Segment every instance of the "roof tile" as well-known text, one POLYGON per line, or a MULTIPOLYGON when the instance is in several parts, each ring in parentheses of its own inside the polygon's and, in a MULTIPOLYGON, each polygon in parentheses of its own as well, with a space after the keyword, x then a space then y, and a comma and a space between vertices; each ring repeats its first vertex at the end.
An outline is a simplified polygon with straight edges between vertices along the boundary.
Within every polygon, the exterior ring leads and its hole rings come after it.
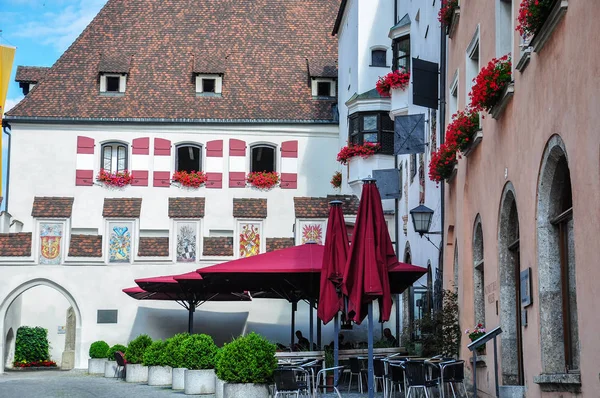
POLYGON ((38 218, 70 218, 72 213, 72 206, 74 201, 74 197, 35 197, 32 210, 32 216, 38 218))
POLYGON ((102 257, 102 235, 82 235, 76 234, 71 236, 69 247, 69 257, 95 257, 97 258, 102 257))
POLYGON ((9 233, 5 234, 0 234, 0 257, 28 257, 31 255, 32 233, 9 233))
POLYGON ((356 215, 359 207, 359 198, 353 195, 329 195, 326 197, 294 197, 294 206, 296 218, 327 218, 329 214, 329 201, 338 200, 342 201, 342 206, 343 214, 348 215, 356 215))
POLYGON ((139 246, 138 255, 141 257, 169 257, 169 237, 140 237, 139 242, 139 246))
POLYGON ((294 238, 266 238, 266 251, 269 252, 276 250, 284 249, 286 248, 293 247, 295 244, 294 238))
POLYGON ((50 68, 48 67, 21 66, 18 66, 16 72, 15 81, 19 82, 28 83, 38 83, 43 79, 50 68))
POLYGON ((203 242, 203 256, 233 256, 233 237, 204 237, 203 242))
POLYGON ((104 198, 103 217, 108 218, 140 218, 142 198, 104 198))
POLYGON ((205 213, 205 197, 171 197, 169 200, 169 208, 168 212, 170 218, 203 218, 205 213))
POLYGON ((257 199, 237 198, 233 198, 233 217, 238 218, 263 218, 263 219, 267 217, 267 199, 257 199))

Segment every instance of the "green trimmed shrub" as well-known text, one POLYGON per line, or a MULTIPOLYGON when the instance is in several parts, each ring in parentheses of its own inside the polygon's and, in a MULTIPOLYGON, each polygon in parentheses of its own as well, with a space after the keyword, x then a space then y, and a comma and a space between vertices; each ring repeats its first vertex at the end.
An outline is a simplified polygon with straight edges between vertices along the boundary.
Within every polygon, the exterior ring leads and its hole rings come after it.
POLYGON ((181 333, 174 336, 166 340, 166 346, 162 353, 161 362, 165 364, 165 366, 169 366, 173 368, 184 368, 185 366, 184 362, 186 355, 185 351, 182 348, 182 343, 191 336, 187 333, 181 333))
POLYGON ((152 344, 152 340, 147 334, 142 334, 137 337, 129 343, 125 355, 127 362, 133 364, 139 364, 143 362, 143 358, 145 350, 152 344))
POLYGON ((215 366, 215 359, 218 349, 211 336, 204 334, 195 334, 190 336, 182 342, 180 348, 184 354, 183 363, 183 367, 192 370, 213 369, 215 366))
POLYGON ((50 360, 49 349, 49 343, 47 337, 47 330, 41 327, 31 327, 23 326, 17 329, 15 347, 14 362, 21 362, 23 361, 28 362, 50 360))
POLYGON ((277 366, 277 360, 275 356, 276 346, 263 337, 255 333, 250 333, 249 335, 243 336, 222 347, 215 369, 218 377, 225 382, 234 383, 266 383, 271 381, 273 373, 277 366))
POLYGON ((106 358, 107 352, 109 348, 109 346, 105 341, 99 340, 101 341, 96 341, 92 343, 89 349, 89 354, 90 358, 95 359, 106 358))
POLYGON ((114 355, 115 353, 121 351, 124 355, 128 347, 120 344, 116 344, 109 348, 106 355, 108 360, 114 361, 115 360, 114 355))
POLYGON ((162 354, 166 346, 166 342, 162 340, 155 340, 145 351, 143 357, 143 366, 167 366, 163 362, 163 358, 162 354))

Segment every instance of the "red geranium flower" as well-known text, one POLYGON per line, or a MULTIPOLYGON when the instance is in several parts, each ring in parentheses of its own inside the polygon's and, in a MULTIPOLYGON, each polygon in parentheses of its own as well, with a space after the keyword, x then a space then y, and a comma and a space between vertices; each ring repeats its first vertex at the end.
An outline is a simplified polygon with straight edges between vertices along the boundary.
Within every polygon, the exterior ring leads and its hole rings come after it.
POLYGON ((405 71, 403 68, 389 73, 383 77, 379 77, 379 79, 376 84, 376 88, 379 94, 384 97, 389 97, 390 95, 391 89, 400 89, 405 90, 410 80, 410 73, 405 71))
POLYGON ((128 170, 125 170, 121 172, 111 173, 103 169, 101 169, 97 177, 97 181, 101 182, 108 186, 119 187, 123 187, 132 183, 132 177, 128 170))
POLYGON ((432 152, 429 167, 429 179, 438 183, 450 177, 454 168, 457 163, 456 152, 456 148, 446 143, 441 145, 437 151, 432 152))
POLYGON ((455 9, 458 8, 458 0, 442 0, 440 10, 438 14, 438 19, 442 26, 450 26, 455 9))
POLYGON ((453 147, 462 152, 472 143, 475 134, 479 128, 479 117, 478 113, 468 109, 465 111, 459 111, 454 115, 452 116, 452 120, 448 125, 446 129, 446 139, 445 141, 448 146, 453 147))
POLYGON ((270 189, 277 185, 280 181, 280 177, 278 173, 274 171, 270 172, 262 171, 264 172, 252 172, 248 174, 247 178, 247 182, 251 185, 257 188, 264 189, 270 189))
POLYGON ((205 173, 201 171, 194 171, 189 172, 182 170, 181 171, 177 171, 172 175, 172 180, 179 183, 183 186, 193 188, 197 188, 204 184, 207 180, 207 177, 205 173))
POLYGON ((469 95, 471 99, 470 106, 474 111, 478 111, 485 110, 489 112, 492 107, 496 104, 506 86, 512 81, 512 64, 508 54, 499 59, 494 58, 482 69, 474 80, 474 84, 469 95))
POLYGON ((350 144, 346 146, 341 149, 337 156, 337 161, 344 165, 346 165, 349 159, 356 156, 360 156, 364 158, 368 158, 375 153, 380 149, 380 145, 377 143, 365 143, 361 145, 360 144, 354 145, 350 144))
POLYGON ((516 29, 522 37, 526 37, 536 33, 546 20, 551 12, 554 1, 552 0, 522 0, 517 17, 518 23, 516 29))

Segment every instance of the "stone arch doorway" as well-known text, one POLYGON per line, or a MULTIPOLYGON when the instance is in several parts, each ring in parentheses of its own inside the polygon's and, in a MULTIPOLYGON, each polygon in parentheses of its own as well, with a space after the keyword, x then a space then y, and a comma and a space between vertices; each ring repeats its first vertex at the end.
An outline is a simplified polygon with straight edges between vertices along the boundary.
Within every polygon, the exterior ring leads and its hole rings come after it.
POLYGON ((472 248, 473 252, 473 268, 474 298, 474 314, 475 320, 474 324, 481 323, 485 325, 485 299, 484 288, 485 284, 484 277, 484 246, 482 224, 479 213, 476 217, 474 227, 472 248))
MULTIPOLYGON (((6 325, 6 316, 12 304, 25 292, 37 286, 46 286, 54 289, 63 295, 69 303, 72 310, 72 317, 71 321, 72 329, 69 343, 72 348, 73 367, 79 367, 81 346, 81 324, 82 326, 81 312, 77 303, 72 295, 63 287, 59 284, 51 280, 44 278, 38 278, 23 283, 8 294, 0 304, 0 332, 0 336, 8 336, 8 331, 5 333, 6 325)), ((3 339, 0 343, 0 358, 5 359, 7 348, 7 340, 3 339)), ((0 366, 0 373, 3 373, 6 364, 4 359, 0 366)), ((16 335, 16 331, 13 331, 13 335, 16 335)))
POLYGON ((11 361, 14 356, 14 352, 15 334, 13 330, 13 328, 9 328, 8 332, 7 332, 4 345, 5 347, 3 359, 4 366, 6 367, 10 366, 11 361))
POLYGON ((519 222, 515 190, 511 182, 507 182, 504 188, 500 204, 498 239, 500 286, 500 323, 502 328, 501 345, 502 365, 501 369, 503 385, 509 385, 520 386, 524 385, 522 334, 521 315, 520 280, 519 222))
POLYGON ((554 135, 548 142, 544 152, 539 174, 537 212, 537 239, 538 269, 542 368, 543 373, 562 373, 579 369, 579 342, 577 308, 575 245, 572 192, 570 173, 565 145, 560 136, 554 135))

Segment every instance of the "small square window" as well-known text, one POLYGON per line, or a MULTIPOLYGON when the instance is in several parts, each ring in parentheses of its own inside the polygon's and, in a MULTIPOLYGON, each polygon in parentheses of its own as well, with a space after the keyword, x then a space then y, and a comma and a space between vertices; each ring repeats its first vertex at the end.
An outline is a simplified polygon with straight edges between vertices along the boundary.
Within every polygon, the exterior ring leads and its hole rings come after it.
POLYGON ((331 82, 318 82, 317 85, 317 95, 320 96, 327 96, 327 97, 331 96, 331 82))
POLYGON ((386 67, 386 61, 387 51, 385 50, 373 50, 372 53, 372 57, 371 66, 386 67))
POLYGON ((313 78, 311 85, 311 90, 313 98, 318 99, 329 99, 336 96, 336 91, 335 80, 327 78, 313 78))
POLYGON ((119 92, 119 89, 120 77, 116 76, 106 76, 106 91, 109 92, 119 92))
POLYGON ((204 78, 206 79, 202 79, 202 91, 206 93, 208 92, 211 93, 215 93, 216 81, 215 79, 208 79, 204 78))

